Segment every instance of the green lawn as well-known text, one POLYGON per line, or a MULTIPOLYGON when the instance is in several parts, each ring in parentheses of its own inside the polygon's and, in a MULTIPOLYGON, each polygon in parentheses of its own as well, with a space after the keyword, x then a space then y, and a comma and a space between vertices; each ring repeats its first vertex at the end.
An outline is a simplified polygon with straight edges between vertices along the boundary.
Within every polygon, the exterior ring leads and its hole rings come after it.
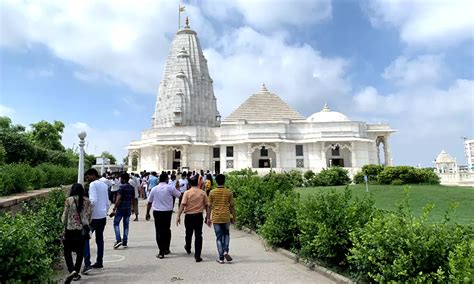
MULTIPOLYGON (((430 221, 435 222, 443 220, 446 211, 453 202, 458 202, 459 206, 451 216, 451 219, 461 224, 468 224, 474 226, 474 187, 459 187, 435 185, 409 185, 410 202, 413 212, 418 216, 422 211, 424 206, 430 203, 435 205, 430 217, 430 221)), ((403 199, 405 186, 379 185, 369 185, 369 193, 366 192, 365 185, 351 185, 350 188, 353 192, 353 197, 362 198, 368 194, 373 194, 376 208, 392 210, 396 209, 396 204, 403 199)), ((338 186, 336 187, 318 187, 298 188, 302 199, 304 199, 319 192, 327 192, 334 188, 338 191, 343 191, 344 186, 338 186)))

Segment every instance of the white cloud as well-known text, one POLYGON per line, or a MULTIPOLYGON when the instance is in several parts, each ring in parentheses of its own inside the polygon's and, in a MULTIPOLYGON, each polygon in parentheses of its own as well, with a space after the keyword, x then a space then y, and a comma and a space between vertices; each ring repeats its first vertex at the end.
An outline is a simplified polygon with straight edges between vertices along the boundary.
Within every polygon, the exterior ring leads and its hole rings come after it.
POLYGON ((442 55, 422 55, 412 59, 405 56, 401 56, 399 57, 387 67, 382 75, 385 79, 389 80, 400 86, 417 86, 434 85, 446 78, 448 75, 448 69, 444 64, 442 55))
POLYGON ((334 105, 343 105, 350 92, 350 83, 345 79, 348 62, 341 58, 325 58, 316 50, 310 46, 305 44, 294 45, 288 44, 284 35, 278 35, 268 36, 257 32, 248 26, 237 30, 221 39, 217 44, 218 49, 210 48, 205 50, 211 75, 214 79, 214 86, 221 114, 225 117, 250 95, 258 91, 263 82, 270 91, 276 93, 298 110, 304 114, 310 114, 321 109, 325 101, 334 105))
POLYGON ((0 104, 0 116, 6 116, 10 117, 11 116, 15 113, 15 110, 12 108, 0 104))
POLYGON ((278 0, 259 0, 257 1, 247 0, 225 1, 215 0, 203 1, 203 10, 205 14, 218 19, 224 21, 232 17, 237 13, 242 17, 245 23, 258 29, 265 29, 265 30, 278 28, 284 25, 301 26, 313 24, 325 20, 330 19, 332 15, 332 7, 331 0, 317 0, 319 1, 309 0, 286 1, 278 0))
POLYGON ((474 2, 470 0, 460 0, 452 1, 444 0, 416 1, 396 0, 392 1, 376 0, 368 0, 367 10, 373 26, 389 25, 399 29, 401 39, 409 45, 431 47, 442 47, 455 45, 467 39, 472 39, 474 35, 473 31, 474 23, 474 19, 472 11, 474 11, 474 2))
POLYGON ((109 151, 116 157, 118 162, 121 163, 123 157, 127 156, 127 151, 124 149, 131 140, 139 139, 140 135, 139 131, 115 129, 101 129, 95 128, 83 122, 76 122, 74 123, 67 124, 64 130, 62 140, 63 145, 68 148, 74 148, 78 147, 79 138, 77 136, 79 132, 83 131, 87 132, 85 150, 88 154, 99 155, 104 151, 109 151))
POLYGON ((353 99, 355 103, 356 109, 359 111, 365 112, 369 112, 374 111, 377 107, 377 102, 378 92, 374 87, 370 86, 368 86, 356 94, 355 94, 353 99))

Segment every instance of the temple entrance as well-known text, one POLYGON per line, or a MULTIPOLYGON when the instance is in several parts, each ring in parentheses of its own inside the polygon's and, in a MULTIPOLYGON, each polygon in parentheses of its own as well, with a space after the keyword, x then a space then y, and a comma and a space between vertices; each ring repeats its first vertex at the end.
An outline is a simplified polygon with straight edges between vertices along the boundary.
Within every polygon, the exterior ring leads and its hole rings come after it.
POLYGON ((351 150, 348 144, 336 143, 334 143, 327 147, 326 148, 326 158, 327 156, 326 162, 326 166, 329 167, 351 167, 352 162, 351 161, 351 150))
POLYGON ((332 161, 331 165, 332 163, 331 167, 332 166, 344 167, 344 159, 336 158, 331 160, 332 161))
POLYGON ((377 136, 376 143, 377 152, 378 164, 381 165, 388 165, 386 159, 385 141, 384 137, 380 136, 378 138, 377 136))
POLYGON ((214 170, 216 174, 220 174, 220 161, 215 161, 214 164, 214 170))
POLYGON ((181 166, 181 151, 177 150, 174 150, 173 157, 174 158, 172 164, 172 169, 175 170, 179 169, 181 166))
POLYGON ((274 168, 276 165, 276 153, 272 150, 274 149, 266 148, 265 146, 261 146, 261 147, 255 150, 252 154, 252 168, 274 168))

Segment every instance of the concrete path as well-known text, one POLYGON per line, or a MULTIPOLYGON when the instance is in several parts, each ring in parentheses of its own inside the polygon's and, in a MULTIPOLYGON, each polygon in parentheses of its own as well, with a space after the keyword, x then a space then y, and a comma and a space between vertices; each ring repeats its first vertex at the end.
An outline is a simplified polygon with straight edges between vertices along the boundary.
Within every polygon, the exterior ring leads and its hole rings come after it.
MULTIPOLYGON (((217 254, 214 231, 205 225, 203 229, 203 249, 202 254, 203 262, 196 263, 192 254, 188 256, 184 249, 184 224, 176 227, 175 222, 176 214, 172 218, 172 229, 171 254, 162 259, 155 258, 158 251, 155 239, 155 232, 153 218, 149 221, 144 221, 146 201, 140 200, 140 214, 138 222, 130 222, 129 245, 127 249, 113 249, 114 238, 112 218, 108 218, 105 233, 105 247, 104 268, 99 270, 93 270, 82 277, 81 283, 171 283, 212 283, 216 282, 227 283, 334 283, 333 281, 273 251, 267 251, 256 237, 242 231, 231 229, 230 253, 235 260, 231 263, 220 264, 215 261, 217 254)), ((96 254, 95 240, 91 239, 92 262, 94 262, 96 254)))

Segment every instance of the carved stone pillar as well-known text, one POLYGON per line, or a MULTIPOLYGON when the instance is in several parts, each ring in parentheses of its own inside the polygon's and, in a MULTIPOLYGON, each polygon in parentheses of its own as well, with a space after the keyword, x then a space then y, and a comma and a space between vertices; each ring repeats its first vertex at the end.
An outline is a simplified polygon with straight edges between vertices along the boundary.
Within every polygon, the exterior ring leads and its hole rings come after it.
POLYGON ((354 168, 357 166, 356 159, 356 154, 355 147, 356 143, 355 142, 351 142, 351 150, 350 148, 351 154, 351 167, 354 168))
POLYGON ((274 163, 275 166, 274 167, 279 169, 280 168, 282 167, 281 158, 281 154, 280 147, 282 147, 278 144, 276 144, 275 147, 274 152, 275 150, 276 157, 276 161, 274 163))
POLYGON ((132 172, 132 167, 133 157, 133 153, 134 152, 130 151, 128 153, 128 165, 127 172, 132 172))
POLYGON ((188 167, 188 160, 187 162, 188 158, 187 156, 188 154, 188 146, 184 146, 182 147, 181 156, 181 167, 188 167))
POLYGON ((326 168, 327 167, 326 154, 325 146, 325 142, 321 142, 321 164, 323 168, 326 168))
POLYGON ((253 152, 252 145, 250 142, 248 145, 247 162, 249 168, 253 168, 253 161, 252 156, 253 152))
POLYGON ((385 165, 388 166, 392 166, 393 164, 391 153, 390 145, 388 141, 389 139, 389 135, 387 134, 384 139, 385 161, 385 165))

